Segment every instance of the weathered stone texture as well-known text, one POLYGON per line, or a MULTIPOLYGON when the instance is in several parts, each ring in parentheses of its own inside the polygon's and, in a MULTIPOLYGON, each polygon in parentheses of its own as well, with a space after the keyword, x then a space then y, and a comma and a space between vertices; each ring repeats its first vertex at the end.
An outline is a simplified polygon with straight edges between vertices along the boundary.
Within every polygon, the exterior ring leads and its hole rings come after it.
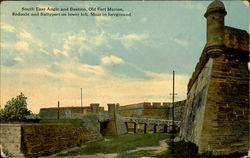
POLYGON ((249 75, 247 63, 248 63, 248 52, 227 48, 224 53, 218 57, 210 58, 209 59, 205 66, 201 67, 197 76, 195 80, 191 79, 192 84, 189 84, 189 88, 185 110, 181 128, 180 136, 185 139, 196 143, 199 147, 200 152, 212 151, 215 154, 228 154, 236 152, 246 152, 249 148, 249 125, 248 121, 249 111, 249 81, 248 79, 249 75))
POLYGON ((200 151, 206 151, 209 147, 215 154, 226 154, 236 152, 244 152, 248 151, 249 147, 249 136, 248 138, 249 129, 248 118, 249 114, 248 87, 249 87, 248 74, 247 60, 248 54, 245 52, 233 51, 231 50, 222 55, 214 60, 209 87, 207 98, 206 110, 206 114, 204 115, 203 132, 201 136, 200 145, 200 151), (241 58, 238 57, 240 53, 241 58), (236 61, 237 57, 238 59, 240 60, 236 61))
POLYGON ((69 147, 73 147, 77 145, 80 145, 85 143, 102 139, 101 133, 94 132, 85 128, 81 126, 76 126, 69 124, 22 124, 18 125, 8 124, 1 124, 1 133, 0 138, 1 136, 0 142, 4 147, 12 153, 14 157, 21 157, 25 155, 25 157, 34 157, 38 155, 56 151, 69 147))
POLYGON ((249 51, 249 37, 248 33, 244 30, 242 30, 234 28, 228 26, 224 26, 224 43, 227 48, 238 49, 238 50, 249 51))
POLYGON ((120 108, 119 104, 108 104, 108 110, 110 119, 103 122, 101 122, 101 133, 104 135, 121 135, 127 133, 127 129, 125 125, 125 123, 123 119, 118 112, 119 107, 120 108))
MULTIPOLYGON (((91 104, 90 107, 60 107, 59 110, 59 118, 62 119, 80 119, 84 117, 86 115, 93 114, 91 113, 96 113, 100 114, 104 112, 104 108, 103 107, 99 107, 99 104, 95 103, 93 104, 91 104)), ((57 119, 58 115, 58 108, 54 107, 52 108, 41 108, 40 111, 39 116, 43 119, 57 119)))
MULTIPOLYGON (((180 137, 186 140, 196 143, 199 147, 199 152, 212 151, 216 155, 230 154, 235 152, 239 152, 243 153, 248 151, 249 147, 249 124, 248 120, 249 116, 249 72, 248 68, 249 50, 249 34, 245 31, 225 26, 224 25, 225 8, 212 5, 214 7, 208 9, 205 15, 207 19, 207 33, 209 36, 205 47, 198 63, 188 85, 188 93, 186 105, 180 133, 180 137), (220 40, 216 38, 220 36, 220 40)), ((214 1, 212 4, 221 4, 223 2, 214 1)))
POLYGON ((69 124, 36 124, 34 125, 22 125, 22 151, 23 149, 25 155, 32 157, 33 155, 37 155, 45 153, 52 152, 63 149, 63 148, 72 147, 83 144, 89 142, 98 140, 102 139, 101 135, 99 133, 95 133, 80 126, 76 126, 69 124))
MULTIPOLYGON (((142 103, 132 104, 130 105, 120 106, 119 110, 119 114, 124 117, 135 117, 140 118, 167 119, 172 119, 172 103, 168 103, 166 102, 162 103, 158 102, 153 102, 152 104, 149 102, 144 102, 142 103)), ((175 102, 175 113, 174 111, 175 119, 177 120, 181 120, 184 110, 185 100, 183 101, 179 101, 175 102)))
POLYGON ((183 121, 182 119, 180 134, 183 139, 191 141, 197 144, 199 144, 203 125, 203 119, 205 112, 206 98, 208 91, 209 84, 211 71, 213 62, 213 59, 210 59, 203 70, 201 72, 195 83, 193 85, 188 94, 183 117, 183 121))
MULTIPOLYGON (((120 106, 118 111, 121 116, 126 117, 142 117, 144 114, 144 103, 140 103, 136 104, 133 104, 124 106, 120 106)), ((145 106, 149 107, 151 106, 151 102, 150 104, 146 104, 145 106)))
MULTIPOLYGON (((186 100, 182 100, 184 101, 178 101, 174 103, 174 120, 179 121, 183 120, 182 119, 185 107, 186 100)), ((169 103, 168 107, 167 105, 168 111, 167 118, 168 120, 172 120, 172 109, 173 107, 171 102, 171 104, 169 103)))
POLYGON ((21 151, 21 125, 19 124, 0 124, 0 143, 4 149, 6 149, 15 157, 24 157, 23 153, 21 151))

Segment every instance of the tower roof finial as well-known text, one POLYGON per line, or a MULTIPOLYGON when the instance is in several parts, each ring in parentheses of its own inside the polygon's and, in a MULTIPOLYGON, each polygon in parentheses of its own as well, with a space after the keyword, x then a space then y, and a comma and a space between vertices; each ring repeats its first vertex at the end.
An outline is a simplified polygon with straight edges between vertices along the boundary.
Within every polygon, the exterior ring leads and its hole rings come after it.
POLYGON ((207 10, 214 8, 224 8, 225 10, 225 7, 223 3, 224 2, 222 2, 219 0, 215 0, 208 6, 207 10))
POLYGON ((208 14, 214 12, 223 12, 226 16, 226 12, 225 7, 223 3, 224 2, 222 2, 219 0, 215 0, 211 3, 210 3, 205 14, 205 16, 206 18, 208 14))

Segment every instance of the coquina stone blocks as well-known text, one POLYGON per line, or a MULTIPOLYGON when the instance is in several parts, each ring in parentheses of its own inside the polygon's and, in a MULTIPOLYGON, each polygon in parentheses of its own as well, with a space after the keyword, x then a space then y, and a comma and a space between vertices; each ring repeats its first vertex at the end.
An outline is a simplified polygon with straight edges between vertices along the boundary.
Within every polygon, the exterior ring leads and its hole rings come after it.
POLYGON ((226 26, 224 26, 224 16, 227 14, 223 3, 217 0, 216 0, 210 4, 205 15, 207 19, 207 43, 203 51, 199 62, 196 67, 192 77, 189 82, 188 89, 187 100, 181 127, 180 136, 183 139, 194 142, 199 148, 199 152, 211 151, 215 154, 220 155, 231 154, 237 152, 244 153, 249 150, 249 124, 248 120, 249 116, 249 72, 248 68, 249 48, 249 35, 246 31, 226 26))

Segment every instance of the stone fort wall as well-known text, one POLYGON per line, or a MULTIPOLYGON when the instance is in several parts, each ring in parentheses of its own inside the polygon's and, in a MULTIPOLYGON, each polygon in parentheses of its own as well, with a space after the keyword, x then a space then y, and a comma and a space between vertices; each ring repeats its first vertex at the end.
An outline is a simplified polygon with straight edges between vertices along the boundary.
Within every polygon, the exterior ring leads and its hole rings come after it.
POLYGON ((108 106, 109 120, 107 120, 103 122, 101 122, 101 133, 104 135, 119 135, 126 134, 128 132, 124 121, 122 116, 118 113, 119 105, 120 104, 108 104, 108 106))
POLYGON ((102 139, 101 133, 97 133, 80 126, 76 126, 69 124, 0 124, 1 129, 0 130, 0 144, 11 153, 13 154, 13 157, 35 157, 35 156, 64 149, 65 148, 72 147, 86 143, 102 139))
MULTIPOLYGON (((159 102, 151 102, 153 103, 147 102, 143 102, 141 103, 133 104, 122 106, 120 106, 118 110, 120 115, 124 117, 133 117, 144 118, 163 119, 172 119, 172 103, 164 102, 163 103, 159 102)), ((184 111, 185 100, 176 102, 175 103, 174 113, 176 121, 177 120, 181 120, 182 119, 182 115, 184 111)))
POLYGON ((104 111, 104 107, 99 107, 99 104, 95 103, 92 104, 91 103, 89 107, 59 107, 59 110, 57 107, 47 108, 41 108, 40 111, 39 116, 44 119, 57 119, 58 115, 58 111, 59 113, 59 118, 62 119, 80 119, 86 115, 94 113, 102 114, 104 111))
POLYGON ((246 31, 226 26, 224 26, 224 17, 226 13, 223 3, 219 1, 214 1, 209 6, 205 16, 207 19, 207 43, 203 51, 199 61, 191 78, 188 85, 188 92, 184 115, 181 126, 180 135, 182 139, 196 143, 199 148, 199 152, 203 152, 210 151, 217 155, 230 154, 237 152, 246 153, 249 149, 249 124, 248 120, 249 116, 249 71, 248 67, 249 51, 249 35, 246 31))

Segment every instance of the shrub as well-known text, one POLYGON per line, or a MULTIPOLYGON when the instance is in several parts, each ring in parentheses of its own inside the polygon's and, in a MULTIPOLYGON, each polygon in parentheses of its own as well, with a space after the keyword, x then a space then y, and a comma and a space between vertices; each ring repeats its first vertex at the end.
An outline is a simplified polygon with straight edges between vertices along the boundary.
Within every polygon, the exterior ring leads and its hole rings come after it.
POLYGON ((183 139, 182 141, 174 142, 174 146, 171 141, 168 143, 169 147, 168 147, 167 151, 164 152, 158 155, 157 156, 157 157, 162 158, 168 157, 169 158, 175 158, 179 157, 182 158, 180 157, 187 158, 193 158, 197 156, 198 152, 198 148, 194 143, 190 142, 185 142, 183 139), (173 152, 174 151, 172 154, 172 148, 173 150, 174 148, 173 152))
POLYGON ((31 113, 31 111, 27 109, 27 101, 26 103, 27 96, 26 98, 22 92, 20 95, 19 95, 15 98, 13 98, 6 103, 5 108, 0 110, 0 120, 3 121, 21 121, 25 120, 25 116, 30 115, 31 113))
MULTIPOLYGON (((3 152, 6 158, 12 158, 14 156, 6 149, 2 149, 3 152)), ((2 156, 1 153, 0 155, 2 156)))

